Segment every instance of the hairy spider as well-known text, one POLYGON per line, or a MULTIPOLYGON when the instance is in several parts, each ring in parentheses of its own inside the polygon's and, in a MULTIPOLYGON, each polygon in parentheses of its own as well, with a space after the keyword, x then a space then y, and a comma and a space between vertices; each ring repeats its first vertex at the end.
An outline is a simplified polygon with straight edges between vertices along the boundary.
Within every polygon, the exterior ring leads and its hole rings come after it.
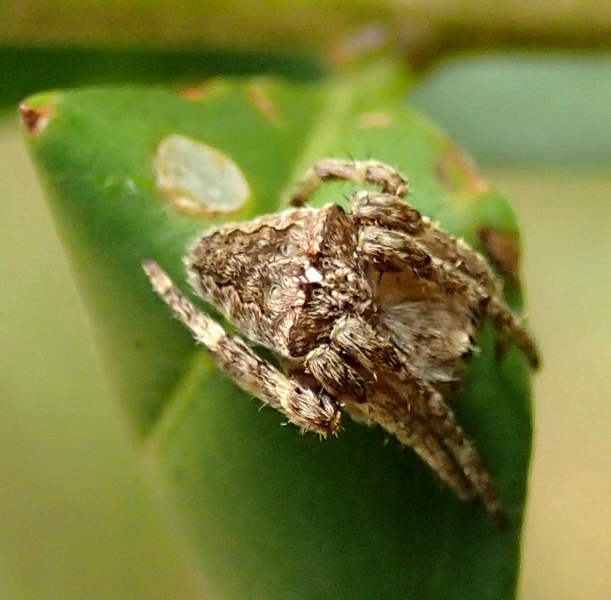
POLYGON ((474 338, 485 318, 492 319, 502 336, 513 339, 526 352, 534 368, 538 363, 535 343, 502 298, 500 284, 483 257, 465 243, 442 230, 404 201, 409 185, 400 173, 380 162, 327 159, 315 164, 295 194, 292 208, 246 222, 210 229, 196 241, 185 259, 190 283, 199 295, 218 310, 248 340, 272 350, 283 367, 284 373, 256 354, 241 338, 230 334, 183 295, 155 262, 147 260, 143 266, 154 288, 220 366, 239 386, 285 414, 296 426, 325 435, 338 431, 342 409, 361 422, 377 423, 418 454, 463 501, 479 496, 497 523, 506 519, 495 486, 443 396, 460 377, 466 356, 474 349, 474 338), (325 180, 347 180, 380 186, 382 192, 358 191, 352 195, 348 213, 333 203, 320 209, 301 206, 325 180))

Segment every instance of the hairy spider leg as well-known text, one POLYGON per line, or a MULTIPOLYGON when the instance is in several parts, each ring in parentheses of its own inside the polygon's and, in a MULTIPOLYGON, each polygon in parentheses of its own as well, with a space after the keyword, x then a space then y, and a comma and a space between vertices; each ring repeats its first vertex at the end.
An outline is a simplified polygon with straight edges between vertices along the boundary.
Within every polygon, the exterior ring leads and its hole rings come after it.
POLYGON ((473 500, 475 492, 469 487, 462 474, 438 440, 427 428, 424 422, 417 415, 406 412, 398 422, 396 418, 396 408, 392 400, 397 394, 393 391, 388 395, 367 389, 367 385, 357 370, 346 362, 345 357, 340 354, 341 350, 332 338, 331 345, 321 345, 310 352, 306 358, 304 367, 307 373, 311 374, 330 395, 346 408, 353 418, 371 424, 375 422, 380 424, 403 444, 412 448, 420 457, 454 492, 462 501, 473 500), (368 394, 375 394, 375 399, 367 398, 368 394))
POLYGON ((352 181, 358 183, 367 183, 381 187, 383 192, 403 198, 408 192, 408 182, 399 172, 381 162, 375 160, 361 161, 355 161, 335 159, 324 159, 319 161, 310 169, 292 197, 291 202, 292 206, 300 206, 307 202, 314 192, 326 181, 352 181))
MULTIPOLYGON (((324 159, 319 161, 309 170, 293 196, 292 206, 302 206, 325 181, 351 181, 376 185, 383 190, 382 198, 375 202, 376 195, 358 192, 353 195, 351 208, 357 218, 371 219, 377 208, 377 225, 391 230, 398 228, 397 233, 403 233, 407 248, 411 247, 410 259, 428 261, 430 265, 421 264, 421 269, 435 272, 446 287, 457 289, 457 280, 461 280, 458 288, 469 289, 482 299, 480 305, 495 322, 503 335, 514 340, 525 353, 533 369, 539 368, 540 358, 536 344, 520 320, 505 303, 493 297, 500 294, 499 286, 485 259, 461 240, 457 240, 439 229, 403 200, 409 190, 409 183, 398 171, 378 161, 354 161, 335 159, 324 159), (394 211, 398 212, 403 222, 397 223, 394 211), (410 234, 422 239, 410 241, 410 234), (374 198, 373 206, 367 210, 366 205, 371 203, 374 198), (458 271, 453 278, 449 275, 452 271, 458 271), (389 212, 395 216, 389 220, 389 212), (424 259, 423 252, 429 257, 424 259)), ((396 265, 396 257, 392 255, 394 248, 387 248, 386 256, 396 265)), ((385 248, 380 248, 380 260, 384 260, 382 253, 385 248)))
POLYGON ((405 201, 389 194, 366 191, 354 192, 350 200, 350 216, 360 226, 373 226, 402 231, 414 237, 434 256, 450 263, 458 271, 471 278, 491 294, 501 294, 499 282, 485 258, 469 246, 464 240, 455 237, 437 227, 433 222, 405 201))
MULTIPOLYGON (((432 434, 448 448, 467 479, 481 498, 486 508, 498 525, 503 527, 506 523, 506 516, 494 484, 485 469, 474 446, 457 422, 455 415, 439 393, 415 371, 395 348, 380 337, 369 323, 362 318, 354 316, 340 317, 331 334, 332 342, 361 366, 377 384, 391 383, 384 391, 397 399, 390 409, 395 421, 406 423, 408 427, 412 419, 420 417, 428 425, 427 431, 432 434), (386 373, 380 373, 380 368, 385 369, 386 373)), ((442 478, 451 477, 450 473, 444 473, 442 478)))
POLYGON ((377 226, 365 226, 359 230, 359 246, 365 255, 370 258, 378 268, 394 270, 411 269, 416 276, 435 284, 448 295, 463 296, 475 312, 479 311, 493 319, 503 336, 514 340, 525 353, 532 367, 537 368, 540 362, 536 344, 526 330, 521 321, 502 300, 490 295, 487 290, 471 278, 456 270, 451 263, 432 255, 417 239, 402 231, 388 229, 377 226))
POLYGON ((288 378, 269 363, 261 358, 238 337, 227 334, 221 325, 200 310, 185 297, 156 262, 148 260, 143 262, 143 268, 150 280, 155 291, 172 310, 177 318, 188 327, 197 341, 209 350, 216 364, 236 381, 240 387, 281 412, 293 423, 304 430, 310 430, 325 436, 338 430, 341 415, 340 408, 326 393, 319 393, 288 378))

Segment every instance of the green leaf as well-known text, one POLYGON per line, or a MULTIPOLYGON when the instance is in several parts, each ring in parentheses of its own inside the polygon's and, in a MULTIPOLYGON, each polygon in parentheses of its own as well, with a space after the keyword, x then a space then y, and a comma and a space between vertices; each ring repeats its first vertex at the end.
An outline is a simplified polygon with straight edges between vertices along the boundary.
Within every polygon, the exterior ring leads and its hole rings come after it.
MULTIPOLYGON (((107 372, 134 433, 137 451, 157 476, 217 598, 401 598, 502 600, 514 597, 519 563, 519 544, 531 440, 528 366, 517 348, 499 348, 489 327, 479 340, 482 351, 470 364, 463 391, 451 401, 464 427, 474 439, 499 488, 510 519, 509 531, 496 531, 482 507, 462 505, 414 455, 376 429, 348 422, 338 438, 322 441, 291 426, 282 427, 282 416, 244 394, 215 368, 151 290, 140 266, 142 259, 155 258, 188 293, 180 257, 197 234, 214 222, 245 219, 281 208, 295 182, 318 157, 372 157, 394 165, 409 176, 413 191, 410 203, 478 246, 482 231, 493 231, 504 239, 517 240, 516 220, 506 201, 480 179, 472 165, 434 125, 401 104, 406 82, 392 69, 381 66, 337 77, 320 85, 300 85, 265 80, 209 82, 186 96, 150 89, 98 89, 37 95, 21 108, 29 142, 82 295, 91 317, 107 372), (179 208, 177 167, 194 156, 201 157, 188 168, 213 187, 211 148, 236 165, 250 188, 248 200, 228 217, 179 208)), ((313 203, 343 202, 351 187, 332 183, 317 193, 313 203)), ((520 294, 516 279, 507 282, 508 297, 517 307, 520 294)), ((191 193, 202 209, 211 206, 201 190, 191 193)), ((236 176, 221 168, 219 174, 235 184, 236 176)))
POLYGON ((4 81, 0 91, 0 109, 15 105, 24 97, 42 88, 49 89, 77 86, 109 84, 130 84, 153 85, 198 82, 208 77, 218 75, 236 75, 273 74, 297 80, 311 80, 320 77, 324 70, 319 61, 312 56, 266 52, 241 52, 237 50, 189 49, 127 49, 111 48, 99 49, 62 47, 0 47, 0 72, 4 81))

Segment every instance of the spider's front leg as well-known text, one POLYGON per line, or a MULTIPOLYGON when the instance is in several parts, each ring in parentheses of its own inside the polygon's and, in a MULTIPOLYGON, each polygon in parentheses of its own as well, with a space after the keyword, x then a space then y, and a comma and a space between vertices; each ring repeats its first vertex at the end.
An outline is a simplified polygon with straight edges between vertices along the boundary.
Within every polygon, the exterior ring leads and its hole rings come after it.
POLYGON ((462 240, 451 235, 434 224, 428 217, 424 216, 403 199, 391 194, 382 194, 374 192, 361 191, 353 194, 350 201, 350 213, 353 220, 359 228, 374 227, 400 231, 416 238, 423 248, 436 257, 451 264, 458 271, 469 277, 492 294, 500 294, 500 286, 498 281, 485 258, 462 240))
POLYGON ((306 176, 293 195, 291 202, 292 206, 302 206, 325 181, 350 181, 358 183, 367 183, 381 187, 383 192, 404 198, 408 191, 408 182, 398 171, 379 161, 374 160, 362 161, 355 161, 336 159, 324 159, 319 161, 307 172, 306 176))
POLYGON ((299 384, 286 376, 260 357, 238 337, 227 334, 221 325, 200 310, 181 293, 168 276, 154 261, 144 261, 143 267, 156 292, 173 311, 178 319, 188 327, 197 341, 208 349, 217 365, 237 382, 240 387, 286 415, 291 422, 305 430, 310 430, 325 436, 338 430, 341 413, 337 405, 326 393, 317 393, 313 390, 299 384))
POLYGON ((540 361, 536 345, 518 317, 514 314, 500 296, 500 285, 483 257, 465 243, 434 227, 428 218, 424 217, 401 199, 384 194, 356 192, 351 199, 351 213, 359 229, 359 246, 364 255, 382 270, 402 270, 409 268, 418 277, 433 283, 449 295, 462 296, 473 310, 493 319, 503 335, 514 340, 527 356, 533 368, 538 367, 540 361))

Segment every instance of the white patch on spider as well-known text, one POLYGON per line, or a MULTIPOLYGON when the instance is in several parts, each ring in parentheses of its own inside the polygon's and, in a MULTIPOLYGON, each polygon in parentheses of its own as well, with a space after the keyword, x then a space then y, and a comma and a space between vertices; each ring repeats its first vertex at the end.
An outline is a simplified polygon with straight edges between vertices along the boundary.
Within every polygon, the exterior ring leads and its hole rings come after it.
POLYGON ((189 213, 203 214, 232 212, 243 206, 250 196, 250 189, 242 172, 230 158, 216 149, 181 135, 171 135, 161 141, 158 147, 155 160, 158 187, 174 207, 189 213))
POLYGON ((313 267, 310 266, 306 269, 304 274, 307 281, 311 283, 319 283, 323 281, 323 275, 313 267))

